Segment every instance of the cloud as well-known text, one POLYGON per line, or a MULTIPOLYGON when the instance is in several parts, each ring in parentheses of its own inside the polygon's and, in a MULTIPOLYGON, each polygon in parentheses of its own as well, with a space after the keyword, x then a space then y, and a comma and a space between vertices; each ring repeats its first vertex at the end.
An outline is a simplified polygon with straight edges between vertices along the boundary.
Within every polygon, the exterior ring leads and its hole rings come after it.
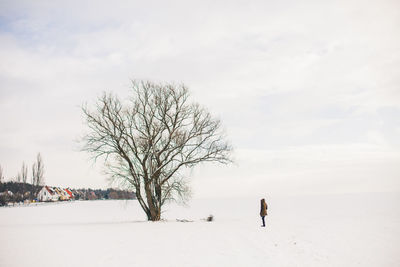
MULTIPOLYGON (((65 2, 43 1, 1 1, 0 7, 0 122, 3 130, 0 134, 0 163, 10 177, 17 172, 21 161, 34 158, 35 153, 41 151, 44 159, 48 158, 48 182, 55 184, 73 181, 72 186, 106 185, 99 172, 87 174, 87 160, 76 160, 74 139, 84 131, 79 106, 86 101, 91 102, 104 90, 111 91, 125 98, 129 93, 129 78, 185 82, 191 90, 193 99, 209 108, 211 112, 221 119, 236 149, 241 168, 221 169, 228 173, 237 172, 237 176, 260 177, 254 165, 242 163, 252 160, 255 154, 262 162, 270 162, 270 153, 282 155, 287 165, 279 167, 279 177, 301 184, 294 173, 303 172, 304 183, 312 183, 315 179, 314 171, 323 170, 318 152, 310 154, 316 165, 302 165, 295 162, 309 151, 322 151, 327 145, 332 152, 337 145, 344 152, 331 159, 334 163, 347 153, 364 153, 367 146, 376 146, 380 156, 389 158, 388 165, 374 165, 375 170, 392 169, 396 162, 392 155, 399 147, 398 131, 400 122, 396 119, 400 108, 399 72, 400 54, 400 37, 396 34, 400 24, 399 7, 397 1, 335 1, 328 3, 317 1, 254 1, 250 3, 241 1, 204 1, 200 2, 182 1, 163 2, 117 1, 111 6, 108 1, 71 1, 65 2), (73 170, 65 169, 65 161, 75 162, 73 170)), ((219 173, 219 183, 225 184, 229 177, 215 169, 202 166, 199 171, 215 178, 214 172, 219 173)), ((342 173, 358 172, 351 167, 352 158, 347 158, 342 173)), ((368 164, 375 159, 374 153, 365 153, 370 158, 357 158, 356 162, 368 164)), ((263 180, 250 180, 242 185, 250 190, 263 180)), ((386 188, 377 179, 370 188, 386 188)), ((239 178, 234 192, 240 191, 239 178)))

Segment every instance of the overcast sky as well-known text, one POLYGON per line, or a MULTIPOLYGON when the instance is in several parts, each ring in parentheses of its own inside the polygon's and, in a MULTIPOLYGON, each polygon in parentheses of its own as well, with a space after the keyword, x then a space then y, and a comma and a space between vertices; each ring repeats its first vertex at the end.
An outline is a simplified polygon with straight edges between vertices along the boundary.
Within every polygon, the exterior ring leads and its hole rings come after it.
POLYGON ((86 130, 80 108, 84 102, 92 103, 103 91, 111 91, 122 97, 128 96, 131 79, 183 82, 190 88, 192 99, 207 107, 215 116, 221 119, 234 149, 235 164, 228 166, 200 165, 191 172, 194 197, 219 196, 321 193, 372 192, 400 191, 400 2, 383 0, 357 1, 112 1, 62 1, 15 1, 0 0, 0 163, 7 179, 15 178, 24 160, 30 167, 39 151, 43 155, 45 167, 45 178, 48 185, 78 187, 108 187, 106 177, 101 173, 102 161, 94 164, 88 160, 88 155, 79 151, 77 140, 86 130))

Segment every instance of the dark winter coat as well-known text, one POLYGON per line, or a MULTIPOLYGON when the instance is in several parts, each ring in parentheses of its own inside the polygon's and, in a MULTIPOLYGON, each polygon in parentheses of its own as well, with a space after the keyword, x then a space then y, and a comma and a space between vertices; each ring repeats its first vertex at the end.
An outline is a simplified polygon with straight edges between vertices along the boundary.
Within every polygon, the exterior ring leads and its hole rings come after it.
POLYGON ((261 202, 260 216, 262 217, 267 215, 267 209, 268 207, 266 201, 265 203, 265 199, 262 199, 261 202))

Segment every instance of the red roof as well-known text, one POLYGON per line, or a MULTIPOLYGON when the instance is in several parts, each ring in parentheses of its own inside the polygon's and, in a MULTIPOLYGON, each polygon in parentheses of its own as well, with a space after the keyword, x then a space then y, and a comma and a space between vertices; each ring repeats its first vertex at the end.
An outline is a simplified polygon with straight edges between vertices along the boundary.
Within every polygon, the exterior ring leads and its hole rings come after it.
POLYGON ((67 189, 64 190, 69 194, 69 195, 72 199, 73 195, 72 192, 67 189))

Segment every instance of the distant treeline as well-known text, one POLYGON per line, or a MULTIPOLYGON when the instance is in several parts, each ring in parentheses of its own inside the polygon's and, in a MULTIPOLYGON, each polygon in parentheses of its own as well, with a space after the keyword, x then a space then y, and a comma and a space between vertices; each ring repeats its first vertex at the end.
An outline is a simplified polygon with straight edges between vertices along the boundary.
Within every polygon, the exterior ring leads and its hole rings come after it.
POLYGON ((42 186, 33 185, 28 183, 14 182, 8 182, 4 183, 0 183, 0 205, 2 206, 10 202, 16 202, 33 201, 36 197, 42 186))
POLYGON ((105 190, 97 189, 76 189, 78 190, 73 189, 71 190, 74 194, 75 195, 75 199, 87 200, 102 199, 136 199, 135 195, 133 192, 125 190, 121 190, 110 188, 109 188, 105 190))
MULTIPOLYGON (((3 183, 0 183, 0 207, 9 203, 28 202, 37 201, 37 196, 39 192, 43 187, 26 183, 16 182, 7 182, 3 183)), ((109 199, 136 199, 135 194, 131 191, 109 188, 105 190, 85 188, 86 189, 72 189, 68 188, 74 195, 73 199, 78 200, 86 200, 109 199)))

